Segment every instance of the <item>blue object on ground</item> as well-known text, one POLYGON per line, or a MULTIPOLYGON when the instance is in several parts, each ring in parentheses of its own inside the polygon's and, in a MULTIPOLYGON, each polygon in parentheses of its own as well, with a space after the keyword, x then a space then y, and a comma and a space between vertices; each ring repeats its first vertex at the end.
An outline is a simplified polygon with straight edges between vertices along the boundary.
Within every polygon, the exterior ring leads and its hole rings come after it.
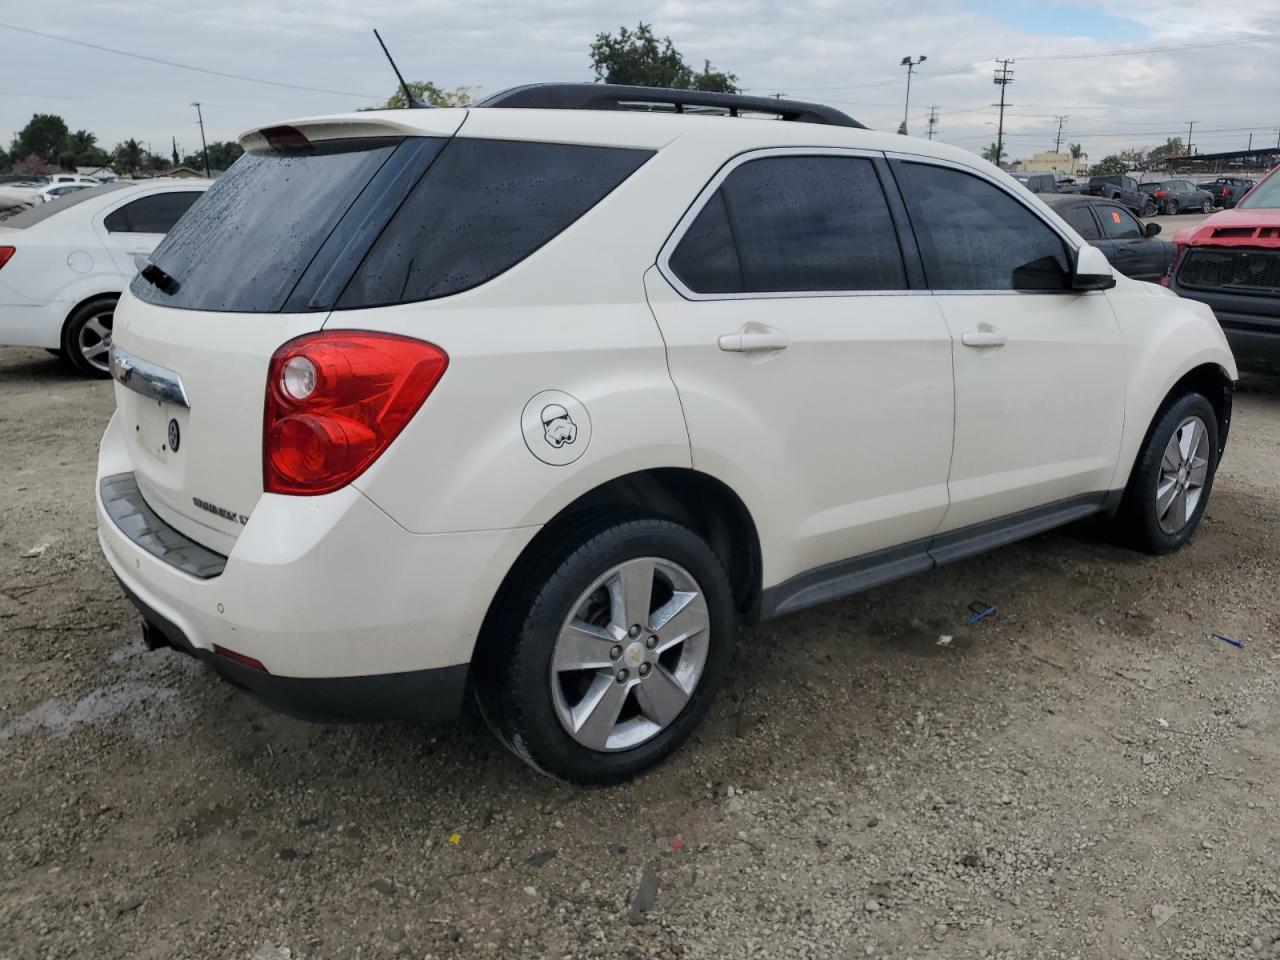
POLYGON ((968 620, 969 624, 974 624, 996 613, 998 609, 994 606, 990 606, 980 601, 975 601, 970 604, 968 608, 971 614, 968 620))
POLYGON ((1212 633, 1211 637, 1231 645, 1239 649, 1243 649, 1244 645, 1243 642, 1216 633, 1212 633))

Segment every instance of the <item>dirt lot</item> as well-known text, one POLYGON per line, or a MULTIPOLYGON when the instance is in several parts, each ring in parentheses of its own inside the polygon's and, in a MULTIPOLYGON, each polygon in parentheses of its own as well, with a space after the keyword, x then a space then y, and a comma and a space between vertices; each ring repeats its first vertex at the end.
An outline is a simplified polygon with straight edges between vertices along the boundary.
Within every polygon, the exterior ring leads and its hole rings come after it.
POLYGON ((499 748, 473 715, 445 729, 313 726, 275 716, 173 652, 144 653, 136 620, 99 555, 90 496, 96 442, 112 407, 109 386, 73 379, 43 351, 0 351, 0 958, 488 957, 839 958, 1095 958, 1280 956, 1280 645, 1280 383, 1246 383, 1207 520, 1189 549, 1160 560, 1118 550, 1087 524, 762 627, 744 640, 733 679, 698 737, 663 767, 624 788, 584 791, 537 777, 499 748), (999 612, 970 628, 965 609, 979 599, 999 612))

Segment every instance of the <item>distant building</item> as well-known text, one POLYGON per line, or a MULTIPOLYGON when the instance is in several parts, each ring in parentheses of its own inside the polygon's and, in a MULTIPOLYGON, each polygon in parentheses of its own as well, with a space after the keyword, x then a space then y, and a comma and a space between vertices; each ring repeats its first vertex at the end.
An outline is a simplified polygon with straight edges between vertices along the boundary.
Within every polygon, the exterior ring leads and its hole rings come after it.
MULTIPOLYGON (((203 170, 199 170, 185 165, 158 172, 155 176, 164 177, 187 178, 204 178, 205 174, 203 170)), ((215 178, 221 175, 224 171, 213 168, 210 172, 211 176, 215 178)))
POLYGON ((118 174, 108 166, 88 167, 90 166, 79 166, 74 170, 79 175, 92 177, 102 182, 108 182, 118 179, 118 174))
POLYGON ((1060 173, 1064 175, 1074 175, 1080 165, 1069 153, 1055 152, 1051 151, 1033 155, 1029 158, 1018 163, 1017 167, 1021 172, 1032 173, 1060 173))

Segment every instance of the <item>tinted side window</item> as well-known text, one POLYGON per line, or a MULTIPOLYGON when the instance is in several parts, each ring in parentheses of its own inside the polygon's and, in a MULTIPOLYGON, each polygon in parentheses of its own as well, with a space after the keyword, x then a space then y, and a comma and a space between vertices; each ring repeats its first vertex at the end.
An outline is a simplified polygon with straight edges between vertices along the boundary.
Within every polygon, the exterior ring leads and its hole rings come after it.
POLYGON ((1098 212, 1102 225, 1104 235, 1109 239, 1140 239, 1144 237, 1145 233, 1138 221, 1127 211, 1115 206, 1098 207, 1098 212))
POLYGON ((105 218, 104 223, 108 232, 125 232, 166 234, 201 195, 202 191, 171 191, 140 198, 114 211, 105 218))
POLYGON ((743 287, 746 292, 801 292, 905 289, 907 285, 903 260, 888 206, 872 161, 861 158, 830 156, 789 156, 754 159, 733 170, 721 188, 738 249, 743 287))
POLYGON ((448 296, 487 282, 532 254, 592 208, 652 155, 652 151, 532 142, 456 138, 450 141, 411 192, 379 237, 338 300, 338 309, 417 301, 448 296))
POLYGON ((718 190, 704 206, 686 232, 669 259, 670 268, 690 290, 703 294, 738 293, 745 290, 740 262, 729 221, 722 191, 718 190))
POLYGON ((1068 207, 1060 212, 1061 217, 1086 240, 1093 240, 1100 239, 1099 230, 1087 205, 1080 204, 1068 207))
POLYGON ((1055 231, 1014 198, 980 177, 949 168, 909 162, 900 165, 913 208, 913 219, 924 256, 929 285, 936 290, 1066 290, 1069 286, 1070 268, 1066 244, 1055 231))

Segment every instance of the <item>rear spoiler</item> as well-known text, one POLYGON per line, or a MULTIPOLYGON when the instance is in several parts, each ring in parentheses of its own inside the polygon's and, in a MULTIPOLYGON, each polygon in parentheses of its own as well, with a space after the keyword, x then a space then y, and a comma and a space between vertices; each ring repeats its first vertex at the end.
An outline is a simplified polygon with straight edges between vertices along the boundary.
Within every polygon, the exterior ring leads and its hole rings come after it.
POLYGON ((458 129, 468 114, 466 108, 441 108, 421 111, 391 110, 362 111, 343 115, 299 119, 246 131, 239 138, 240 145, 247 151, 283 146, 300 146, 310 142, 357 138, 423 136, 451 137, 458 129))

